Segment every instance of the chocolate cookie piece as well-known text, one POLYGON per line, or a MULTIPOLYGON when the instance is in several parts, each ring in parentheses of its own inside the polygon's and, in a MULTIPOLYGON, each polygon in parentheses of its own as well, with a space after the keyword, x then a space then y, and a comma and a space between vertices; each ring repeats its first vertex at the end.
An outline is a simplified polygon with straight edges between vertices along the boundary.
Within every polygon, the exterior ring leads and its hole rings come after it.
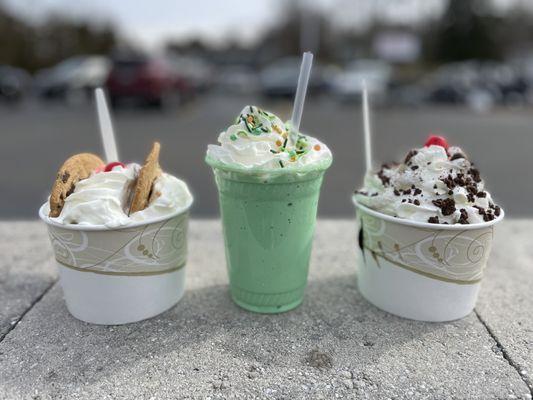
POLYGON ((133 197, 130 208, 129 214, 145 209, 158 194, 152 192, 154 182, 162 173, 159 163, 160 144, 158 142, 154 142, 151 150, 146 159, 144 164, 140 170, 135 186, 133 197))
POLYGON ((55 181, 51 191, 50 200, 50 217, 58 217, 60 214, 66 199, 74 190, 76 185, 80 180, 88 178, 95 169, 105 164, 98 156, 88 153, 81 153, 73 156, 66 160, 59 170, 55 181))

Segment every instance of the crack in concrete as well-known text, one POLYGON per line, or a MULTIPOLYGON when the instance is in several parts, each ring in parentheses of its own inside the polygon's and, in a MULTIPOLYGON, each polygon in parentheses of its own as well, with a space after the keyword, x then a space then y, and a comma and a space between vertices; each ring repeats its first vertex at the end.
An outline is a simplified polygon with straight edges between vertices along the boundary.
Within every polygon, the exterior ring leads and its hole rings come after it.
POLYGON ((495 342, 503 357, 512 368, 516 370, 516 371, 520 377, 524 382, 528 388, 532 397, 533 397, 533 382, 525 375, 520 372, 525 369, 516 363, 504 347, 494 332, 489 326, 487 322, 482 318, 476 308, 474 311, 479 321, 484 326, 488 333, 495 342))
POLYGON ((17 319, 13 322, 11 324, 7 330, 4 334, 0 336, 0 343, 2 343, 4 339, 8 336, 8 334, 14 330, 22 320, 28 312, 32 310, 43 298, 52 288, 57 282, 57 279, 52 281, 48 287, 38 296, 34 299, 27 309, 23 311, 17 319))

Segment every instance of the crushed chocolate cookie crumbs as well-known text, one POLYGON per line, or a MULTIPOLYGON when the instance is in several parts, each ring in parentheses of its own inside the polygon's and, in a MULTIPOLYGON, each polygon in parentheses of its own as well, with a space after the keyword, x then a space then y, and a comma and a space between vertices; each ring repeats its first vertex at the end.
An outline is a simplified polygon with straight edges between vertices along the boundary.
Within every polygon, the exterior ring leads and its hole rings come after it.
POLYGON ((468 215, 467 211, 463 208, 461 209, 460 210, 460 217, 458 221, 461 224, 469 224, 468 219, 468 215))
POLYGON ((465 155, 459 152, 457 153, 455 153, 451 156, 450 161, 452 161, 463 158, 464 159, 466 158, 465 155))
POLYGON ((477 197, 482 198, 486 198, 486 192, 482 191, 481 191, 477 193, 477 197))
POLYGON ((486 222, 494 220, 495 216, 491 213, 488 212, 483 215, 483 220, 486 222))
POLYGON ((422 193, 422 190, 418 188, 415 188, 413 193, 414 195, 418 195, 422 193))
POLYGON ((409 164, 408 163, 411 159, 411 158, 417 154, 418 154, 418 151, 416 150, 410 150, 406 157, 404 161, 405 164, 409 164))
POLYGON ((465 183, 464 175, 460 173, 458 173, 456 177, 453 180, 453 182, 457 185, 462 187, 465 186, 466 182, 465 183))
POLYGON ((481 182, 481 179, 479 171, 475 168, 470 168, 468 172, 472 177, 473 180, 477 183, 481 182))
POLYGON ((414 171, 418 169, 420 167, 416 165, 412 166, 411 165, 411 169, 414 171))
POLYGON ((494 213, 496 216, 500 216, 501 212, 501 208, 499 206, 495 206, 494 209, 494 213))
POLYGON ((486 214, 486 210, 482 207, 478 206, 477 207, 476 205, 472 207, 477 209, 479 214, 481 215, 485 215, 486 214))
POLYGON ((416 198, 413 202, 416 206, 420 206, 420 201, 417 199, 416 198))
POLYGON ((448 189, 453 189, 455 186, 455 184, 451 175, 449 175, 445 178, 442 178, 441 181, 446 184, 446 185, 448 189))
POLYGON ((443 215, 446 216, 453 214, 456 210, 455 205, 455 201, 452 199, 436 199, 438 200, 433 200, 432 203, 436 206, 440 208, 443 215))
POLYGON ((439 224, 439 221, 438 216, 431 216, 433 217, 429 217, 427 222, 435 224, 439 224))
POLYGON ((400 191, 396 189, 395 188, 393 192, 395 196, 400 196, 400 191))

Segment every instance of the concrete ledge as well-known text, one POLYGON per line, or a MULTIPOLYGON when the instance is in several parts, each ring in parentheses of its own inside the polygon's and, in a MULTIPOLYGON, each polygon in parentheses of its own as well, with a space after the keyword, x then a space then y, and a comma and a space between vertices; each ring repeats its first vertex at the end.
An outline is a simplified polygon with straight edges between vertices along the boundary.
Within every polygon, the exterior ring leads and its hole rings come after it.
POLYGON ((220 225, 218 221, 191 221, 187 290, 183 300, 173 309, 154 319, 126 326, 93 326, 75 320, 65 309, 59 284, 45 290, 56 277, 49 261, 45 231, 40 223, 1 223, 1 232, 20 231, 20 237, 1 249, 13 261, 0 264, 0 276, 8 276, 0 288, 9 290, 0 320, 4 329, 10 318, 23 318, 0 342, 0 399, 37 398, 147 398, 376 398, 412 399, 455 398, 510 398, 531 399, 528 377, 533 358, 531 285, 533 253, 525 241, 533 225, 533 221, 507 221, 497 231, 496 243, 477 311, 461 321, 439 324, 414 322, 391 316, 366 303, 356 289, 355 260, 355 228, 352 220, 319 221, 313 253, 309 285, 304 303, 293 312, 271 316, 252 314, 238 308, 229 299, 220 225), (34 263, 27 256, 15 257, 24 246, 35 247, 34 263), (19 290, 30 275, 37 286, 19 290), (30 244, 23 237, 29 231, 34 232, 30 244), (32 296, 39 300, 25 301, 32 296))

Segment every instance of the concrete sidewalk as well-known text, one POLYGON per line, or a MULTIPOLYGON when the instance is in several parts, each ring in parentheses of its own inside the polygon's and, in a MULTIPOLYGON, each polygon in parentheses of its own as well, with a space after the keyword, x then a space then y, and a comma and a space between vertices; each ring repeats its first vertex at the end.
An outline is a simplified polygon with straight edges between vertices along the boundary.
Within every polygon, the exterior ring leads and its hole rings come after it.
POLYGON ((3 222, 0 226, 0 399, 66 399, 289 398, 472 399, 532 399, 533 364, 533 249, 528 240, 533 229, 533 220, 509 220, 497 227, 495 244, 476 311, 463 320, 447 323, 421 323, 398 318, 370 306, 356 290, 354 221, 329 219, 318 223, 312 259, 309 285, 303 305, 289 313, 271 316, 253 314, 240 309, 229 299, 220 223, 213 220, 194 220, 190 226, 187 294, 176 307, 151 320, 124 326, 94 326, 78 321, 69 315, 63 302, 44 225, 38 222, 3 222))

